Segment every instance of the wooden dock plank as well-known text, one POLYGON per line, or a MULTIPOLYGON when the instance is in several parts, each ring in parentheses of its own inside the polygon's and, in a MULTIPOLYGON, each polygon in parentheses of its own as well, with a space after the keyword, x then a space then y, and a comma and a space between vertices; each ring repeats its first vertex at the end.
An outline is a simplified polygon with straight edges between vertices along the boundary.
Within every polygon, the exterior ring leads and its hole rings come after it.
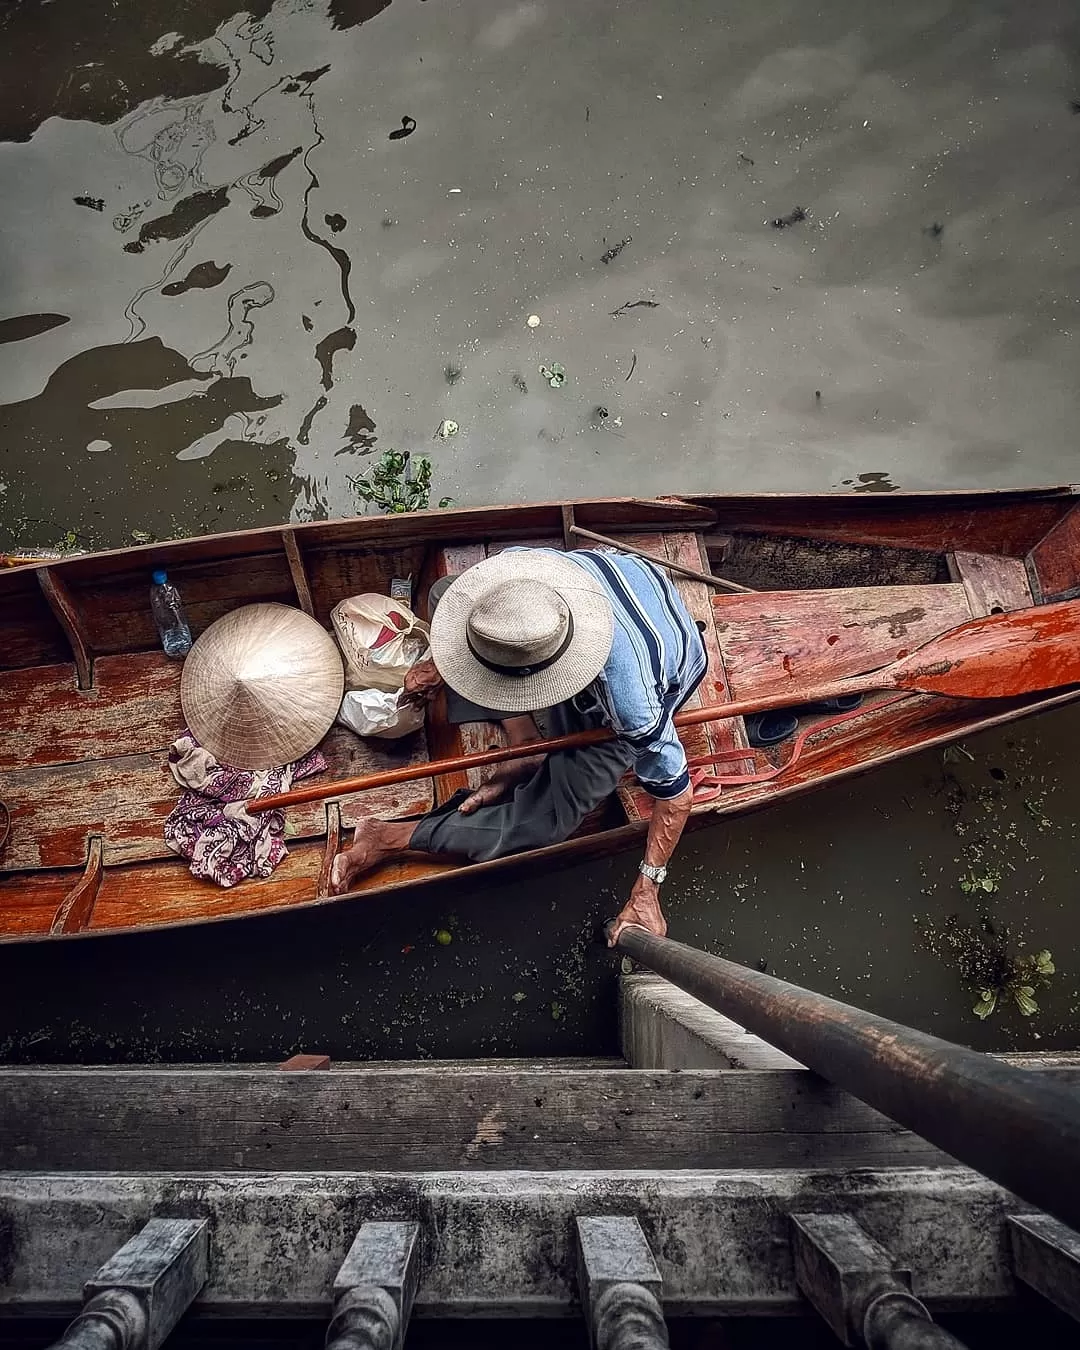
POLYGON ((399 1170, 638 1167, 643 1163, 674 1168, 916 1165, 941 1164, 941 1152, 850 1097, 802 1071, 705 1070, 674 1073, 626 1070, 491 1074, 458 1069, 433 1076, 408 1070, 346 1069, 301 1082, 275 1072, 237 1069, 14 1069, 0 1070, 0 1169, 96 1169, 111 1170, 252 1168, 307 1171, 323 1169, 399 1170))

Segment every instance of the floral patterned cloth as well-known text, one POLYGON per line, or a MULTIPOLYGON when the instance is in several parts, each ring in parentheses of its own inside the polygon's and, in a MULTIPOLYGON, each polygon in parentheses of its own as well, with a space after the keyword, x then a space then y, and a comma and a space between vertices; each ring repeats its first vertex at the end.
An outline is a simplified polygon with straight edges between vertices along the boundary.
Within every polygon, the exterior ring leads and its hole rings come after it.
POLYGON ((184 792, 164 824, 164 840, 173 851, 190 860, 192 874, 228 888, 251 876, 268 877, 286 855, 284 811, 278 810, 252 815, 243 808, 249 799, 288 791, 294 781, 326 770, 324 755, 315 750, 289 765, 266 770, 244 770, 221 764, 187 730, 172 746, 168 759, 170 770, 184 792))

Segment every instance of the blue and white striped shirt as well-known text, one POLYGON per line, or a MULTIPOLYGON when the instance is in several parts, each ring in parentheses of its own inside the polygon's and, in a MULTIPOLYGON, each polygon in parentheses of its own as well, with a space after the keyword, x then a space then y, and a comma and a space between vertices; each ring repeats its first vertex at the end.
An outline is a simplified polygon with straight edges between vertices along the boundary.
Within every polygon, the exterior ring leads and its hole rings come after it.
POLYGON ((633 746, 635 776, 649 794, 662 800, 680 795, 690 784, 686 756, 671 718, 692 694, 705 674, 707 659, 699 630, 673 585, 656 567, 627 554, 581 550, 560 554, 591 573, 608 591, 614 614, 614 639, 610 655, 594 687, 607 719, 619 737, 633 746))

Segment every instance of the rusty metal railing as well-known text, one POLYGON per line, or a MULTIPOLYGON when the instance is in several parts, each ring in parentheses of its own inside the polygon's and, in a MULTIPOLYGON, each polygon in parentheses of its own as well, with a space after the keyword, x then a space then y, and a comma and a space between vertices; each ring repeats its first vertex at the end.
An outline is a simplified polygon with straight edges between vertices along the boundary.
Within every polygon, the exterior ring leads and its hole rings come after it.
POLYGON ((623 930, 616 949, 790 1055, 819 1074, 978 1171, 1075 1228, 1080 1226, 1080 1092, 1036 1070, 1025 1070, 680 943, 629 927, 623 930))

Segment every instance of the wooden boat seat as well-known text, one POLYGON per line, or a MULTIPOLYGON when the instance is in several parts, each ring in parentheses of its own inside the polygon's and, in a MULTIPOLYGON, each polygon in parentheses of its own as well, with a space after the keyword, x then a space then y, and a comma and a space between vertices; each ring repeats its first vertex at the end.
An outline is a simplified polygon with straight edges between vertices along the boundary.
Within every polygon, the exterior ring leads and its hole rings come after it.
MULTIPOLYGON (((0 672, 0 723, 6 731, 0 742, 0 798, 8 804, 12 818, 11 836, 0 862, 0 872, 83 867, 92 835, 102 835, 105 867, 172 856, 163 839, 163 822, 177 801, 178 789, 165 763, 168 749, 184 726, 179 699, 180 666, 156 652, 97 658, 93 689, 78 691, 72 664, 0 672)), ((327 778, 351 777, 428 759, 424 733, 396 742, 363 741, 345 728, 334 726, 321 747, 329 763, 327 778)), ((434 798, 429 780, 419 781, 341 799, 345 824, 353 823, 362 800, 364 811, 407 815, 430 809, 434 798)), ((289 811, 289 838, 317 838, 326 834, 326 809, 322 803, 312 803, 289 811)))
POLYGON ((717 635, 734 698, 740 699, 791 692, 796 703, 799 691, 823 682, 862 673, 896 660, 931 638, 973 618, 966 590, 960 582, 911 586, 887 586, 720 595, 712 599, 717 635))

